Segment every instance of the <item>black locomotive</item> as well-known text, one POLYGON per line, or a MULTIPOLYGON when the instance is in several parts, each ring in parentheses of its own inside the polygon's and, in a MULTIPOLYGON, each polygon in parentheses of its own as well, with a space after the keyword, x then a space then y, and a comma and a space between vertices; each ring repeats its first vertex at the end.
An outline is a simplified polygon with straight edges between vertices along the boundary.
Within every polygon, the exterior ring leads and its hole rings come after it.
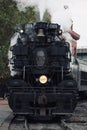
POLYGON ((36 117, 52 117, 58 115, 63 115, 72 114, 72 113, 76 106, 78 97, 77 87, 78 85, 76 80, 73 76, 72 71, 70 66, 71 62, 71 59, 70 44, 65 41, 65 40, 60 38, 61 33, 62 33, 60 29, 60 25, 52 23, 40 22, 36 23, 30 23, 22 25, 20 29, 18 27, 13 38, 16 36, 15 44, 10 46, 9 53, 10 51, 11 56, 9 59, 9 63, 10 69, 12 74, 11 79, 7 82, 7 86, 9 94, 8 100, 10 108, 12 109, 15 114, 23 114, 23 115, 27 114, 36 117))

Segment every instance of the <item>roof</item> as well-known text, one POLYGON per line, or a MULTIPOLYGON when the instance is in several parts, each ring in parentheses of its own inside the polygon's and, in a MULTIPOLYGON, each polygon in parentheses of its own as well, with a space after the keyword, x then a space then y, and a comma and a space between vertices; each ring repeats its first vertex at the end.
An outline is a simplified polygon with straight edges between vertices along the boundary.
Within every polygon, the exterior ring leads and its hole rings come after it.
POLYGON ((77 49, 77 52, 80 53, 87 53, 87 48, 81 48, 77 49))

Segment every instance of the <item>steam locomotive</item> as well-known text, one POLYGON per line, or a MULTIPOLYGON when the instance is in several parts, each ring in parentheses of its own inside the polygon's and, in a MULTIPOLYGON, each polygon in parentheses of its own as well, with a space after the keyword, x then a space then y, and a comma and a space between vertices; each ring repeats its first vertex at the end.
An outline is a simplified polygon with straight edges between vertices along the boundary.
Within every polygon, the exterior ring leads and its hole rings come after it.
POLYGON ((78 98, 78 84, 79 86, 78 62, 71 56, 70 45, 70 44, 63 39, 60 38, 62 32, 60 28, 60 25, 53 23, 42 22, 39 22, 35 23, 30 23, 22 25, 21 26, 21 27, 16 29, 15 33, 11 40, 12 44, 9 49, 9 66, 11 73, 11 77, 9 81, 8 79, 7 86, 9 94, 8 101, 10 108, 12 109, 15 114, 21 114, 25 115, 27 114, 34 117, 53 117, 59 115, 65 115, 72 114, 72 113, 75 108, 77 104, 78 98))

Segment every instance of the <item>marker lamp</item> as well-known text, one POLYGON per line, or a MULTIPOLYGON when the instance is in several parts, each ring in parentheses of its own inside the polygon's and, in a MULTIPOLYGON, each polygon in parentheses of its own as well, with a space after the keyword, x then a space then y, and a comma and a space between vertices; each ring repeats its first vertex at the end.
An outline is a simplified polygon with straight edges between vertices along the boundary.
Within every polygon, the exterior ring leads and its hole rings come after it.
POLYGON ((25 32, 21 29, 20 32, 21 33, 25 32))

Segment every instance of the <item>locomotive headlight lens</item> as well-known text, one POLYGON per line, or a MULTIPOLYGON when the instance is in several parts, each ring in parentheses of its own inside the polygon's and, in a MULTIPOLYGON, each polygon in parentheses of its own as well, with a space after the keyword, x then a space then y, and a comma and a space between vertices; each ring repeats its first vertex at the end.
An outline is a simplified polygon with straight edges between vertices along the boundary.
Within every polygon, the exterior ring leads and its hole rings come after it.
POLYGON ((40 83, 45 84, 47 81, 47 77, 44 75, 42 75, 42 77, 41 75, 39 79, 40 83))

